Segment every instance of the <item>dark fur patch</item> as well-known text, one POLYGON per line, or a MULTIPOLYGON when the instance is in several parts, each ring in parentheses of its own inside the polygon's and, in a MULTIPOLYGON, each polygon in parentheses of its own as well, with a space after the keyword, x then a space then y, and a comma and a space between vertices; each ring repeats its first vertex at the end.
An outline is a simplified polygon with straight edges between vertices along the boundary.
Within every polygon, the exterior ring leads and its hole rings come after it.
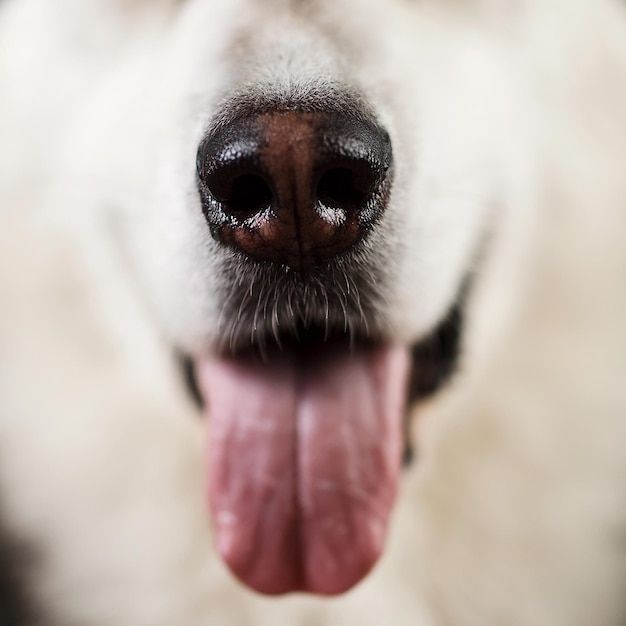
POLYGON ((195 373, 194 365, 192 360, 186 356, 181 354, 178 358, 181 368, 184 385, 195 405, 199 408, 203 408, 204 403, 197 384, 195 373))
MULTIPOLYGON (((469 284, 469 279, 461 289, 459 296, 448 314, 433 332, 412 347, 412 370, 408 390, 408 406, 412 407, 416 403, 433 395, 451 379, 457 370, 461 348, 463 328, 464 310, 469 284)), ((407 418, 405 425, 405 445, 403 455, 403 466, 409 466, 415 458, 415 452, 410 435, 410 424, 407 418)))
POLYGON ((36 614, 32 600, 29 596, 26 586, 26 573, 31 567, 34 559, 32 552, 25 545, 15 540, 0 524, 0 626, 33 626, 37 624, 43 624, 36 614))
POLYGON ((409 402, 413 403, 434 394, 443 385, 449 380, 454 373, 458 362, 463 326, 463 308, 462 303, 463 297, 450 311, 448 315, 432 333, 422 341, 413 346, 412 351, 413 369, 409 386, 409 402))

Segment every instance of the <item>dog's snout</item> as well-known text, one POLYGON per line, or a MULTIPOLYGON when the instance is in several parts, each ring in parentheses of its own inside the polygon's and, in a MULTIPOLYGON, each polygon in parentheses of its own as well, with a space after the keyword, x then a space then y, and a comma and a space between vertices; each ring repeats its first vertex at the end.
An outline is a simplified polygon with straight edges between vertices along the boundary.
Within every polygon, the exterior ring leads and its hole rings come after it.
POLYGON ((356 245, 376 223, 385 209, 389 194, 392 156, 388 133, 374 122, 356 115, 315 112, 283 111, 257 114, 242 118, 223 126, 205 138, 198 151, 198 178, 204 211, 214 238, 257 260, 281 264, 302 272, 328 258, 341 254, 356 245))

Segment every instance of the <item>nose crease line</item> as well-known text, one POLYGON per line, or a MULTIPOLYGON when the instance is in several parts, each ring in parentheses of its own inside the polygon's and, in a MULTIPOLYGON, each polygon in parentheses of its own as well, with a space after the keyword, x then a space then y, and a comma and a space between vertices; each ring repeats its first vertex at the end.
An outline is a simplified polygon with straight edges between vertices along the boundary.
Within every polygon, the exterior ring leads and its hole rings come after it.
POLYGON ((277 187, 279 220, 287 230, 294 244, 292 254, 297 260, 298 269, 303 270, 306 264, 306 258, 311 252, 306 244, 304 233, 304 222, 308 213, 313 220, 315 210, 312 185, 315 160, 315 131, 313 120, 299 117, 291 113, 284 113, 277 116, 269 116, 267 128, 268 145, 272 146, 267 156, 275 173, 274 179, 282 182, 277 187))

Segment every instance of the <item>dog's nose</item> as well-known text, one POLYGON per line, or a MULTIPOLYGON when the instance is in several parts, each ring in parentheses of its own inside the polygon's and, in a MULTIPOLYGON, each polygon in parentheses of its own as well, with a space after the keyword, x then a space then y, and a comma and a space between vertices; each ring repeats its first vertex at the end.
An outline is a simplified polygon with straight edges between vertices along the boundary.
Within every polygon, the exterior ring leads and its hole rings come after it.
POLYGON ((214 238, 257 260, 287 265, 296 271, 305 272, 324 260, 347 251, 360 241, 379 219, 387 204, 390 187, 392 153, 389 135, 378 124, 354 112, 349 114, 285 111, 255 114, 221 126, 204 139, 199 148, 197 163, 198 181, 204 212, 214 238))

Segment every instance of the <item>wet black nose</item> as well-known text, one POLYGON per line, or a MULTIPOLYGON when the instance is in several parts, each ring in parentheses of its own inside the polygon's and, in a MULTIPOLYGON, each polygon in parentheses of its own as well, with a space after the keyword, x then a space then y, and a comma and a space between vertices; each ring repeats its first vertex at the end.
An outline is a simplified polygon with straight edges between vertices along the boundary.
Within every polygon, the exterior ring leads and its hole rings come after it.
POLYGON ((391 181, 392 150, 388 133, 376 123, 356 114, 286 111, 263 113, 246 117, 221 127, 203 140, 199 148, 197 162, 198 182, 204 210, 213 238, 257 260, 287 265, 297 271, 305 272, 325 259, 341 254, 357 244, 378 221, 387 204, 391 181))

